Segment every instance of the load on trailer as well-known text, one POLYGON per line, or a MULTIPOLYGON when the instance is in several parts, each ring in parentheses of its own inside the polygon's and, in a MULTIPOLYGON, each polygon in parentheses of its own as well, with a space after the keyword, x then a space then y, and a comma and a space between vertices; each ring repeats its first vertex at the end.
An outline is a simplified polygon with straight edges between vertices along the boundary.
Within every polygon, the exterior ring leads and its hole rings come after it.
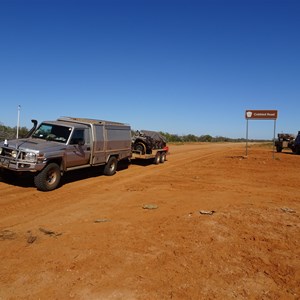
MULTIPOLYGON (((37 128, 37 120, 32 120, 34 126, 29 132, 26 138, 4 141, 0 143, 0 168, 3 173, 12 172, 22 173, 27 172, 33 173, 35 186, 40 190, 45 191, 49 191, 57 188, 64 173, 73 170, 90 167, 104 166, 104 174, 110 176, 116 173, 118 162, 122 160, 129 160, 136 157, 133 151, 133 143, 131 135, 131 127, 127 124, 101 120, 67 117, 62 117, 54 121, 44 121, 37 128)), ((139 158, 144 159, 148 159, 153 158, 155 163, 164 162, 167 151, 166 145, 164 150, 156 149, 154 154, 148 147, 147 153, 141 154, 139 158), (154 160, 158 155, 160 160, 154 160)))

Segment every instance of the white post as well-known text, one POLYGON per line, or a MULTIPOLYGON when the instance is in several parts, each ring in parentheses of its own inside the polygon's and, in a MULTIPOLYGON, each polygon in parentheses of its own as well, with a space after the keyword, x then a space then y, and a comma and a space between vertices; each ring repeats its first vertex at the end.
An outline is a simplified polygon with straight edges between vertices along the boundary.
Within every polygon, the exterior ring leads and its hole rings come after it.
POLYGON ((18 105, 18 111, 17 126, 17 133, 16 137, 18 140, 19 134, 20 120, 20 111, 21 107, 22 106, 18 105))
POLYGON ((273 141, 273 160, 275 157, 275 142, 276 128, 276 119, 274 119, 274 126, 273 141))
POLYGON ((246 120, 246 158, 248 155, 248 117, 246 120))

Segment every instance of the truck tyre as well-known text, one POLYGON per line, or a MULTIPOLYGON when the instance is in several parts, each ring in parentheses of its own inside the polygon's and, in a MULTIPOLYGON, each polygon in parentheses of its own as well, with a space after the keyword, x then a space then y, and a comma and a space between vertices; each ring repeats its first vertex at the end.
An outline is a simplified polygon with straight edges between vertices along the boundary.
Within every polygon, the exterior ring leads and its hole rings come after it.
POLYGON ((59 185, 61 177, 61 174, 59 166, 55 163, 50 163, 41 171, 34 177, 34 183, 38 190, 45 191, 50 191, 55 189, 59 185))
POLYGON ((112 156, 113 157, 110 157, 106 165, 105 166, 104 170, 104 174, 108 176, 111 176, 115 174, 117 169, 117 164, 118 162, 116 157, 112 156))
POLYGON ((282 147, 278 146, 276 146, 277 153, 278 152, 282 152, 282 147))
POLYGON ((159 152, 157 152, 157 153, 154 159, 153 160, 154 165, 155 164, 159 164, 160 162, 161 157, 159 152))
POLYGON ((166 153, 164 152, 162 152, 160 156, 160 163, 164 163, 166 160, 166 153))

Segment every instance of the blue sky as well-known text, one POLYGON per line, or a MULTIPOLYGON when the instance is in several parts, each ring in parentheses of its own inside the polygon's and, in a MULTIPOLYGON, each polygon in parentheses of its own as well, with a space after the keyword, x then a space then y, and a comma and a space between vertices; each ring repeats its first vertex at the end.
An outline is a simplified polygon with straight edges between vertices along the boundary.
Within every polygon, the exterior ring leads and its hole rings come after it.
MULTIPOLYGON (((245 137, 246 125, 244 114, 247 109, 278 109, 277 132, 297 133, 300 128, 300 0, 242 0, 238 1, 226 0, 197 1, 185 0, 115 0, 98 1, 58 0, 0 0, 0 123, 14 127, 17 122, 17 106, 21 105, 20 126, 31 127, 30 119, 52 120, 62 116, 88 117, 129 123, 135 129, 157 130, 177 134, 209 134, 213 136, 245 137)), ((272 121, 249 121, 249 138, 273 138, 273 125, 272 121)))

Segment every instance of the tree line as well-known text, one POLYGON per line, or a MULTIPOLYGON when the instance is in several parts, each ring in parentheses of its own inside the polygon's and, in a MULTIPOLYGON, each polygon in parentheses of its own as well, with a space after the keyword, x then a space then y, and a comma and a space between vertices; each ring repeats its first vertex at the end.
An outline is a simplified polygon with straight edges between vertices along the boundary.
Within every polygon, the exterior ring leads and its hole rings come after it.
MULTIPOLYGON (((244 138, 231 138, 220 136, 213 137, 213 136, 207 134, 205 135, 201 135, 199 136, 191 134, 184 135, 172 134, 165 132, 160 132, 166 139, 168 143, 175 143, 198 142, 244 142, 247 140, 244 138)), ((7 139, 12 139, 16 138, 17 132, 17 127, 12 127, 6 126, 0 123, 0 141, 7 139)), ((19 138, 22 138, 26 136, 29 131, 30 130, 25 127, 21 127, 20 126, 18 136, 19 134, 19 138)), ((261 141, 268 141, 266 140, 258 140, 261 141)), ((253 141, 258 141, 256 140, 250 140, 253 141)))
POLYGON ((167 140, 169 142, 179 143, 190 142, 242 142, 246 140, 243 138, 231 138, 220 136, 213 137, 213 136, 207 134, 205 135, 201 135, 199 136, 191 134, 183 135, 172 134, 164 132, 160 132, 167 140))
MULTIPOLYGON (((7 139, 15 139, 17 135, 17 127, 12 127, 6 126, 2 124, 0 124, 0 141, 7 139)), ((19 138, 22 138, 26 136, 29 131, 26 127, 20 127, 19 130, 18 134, 19 138)))

